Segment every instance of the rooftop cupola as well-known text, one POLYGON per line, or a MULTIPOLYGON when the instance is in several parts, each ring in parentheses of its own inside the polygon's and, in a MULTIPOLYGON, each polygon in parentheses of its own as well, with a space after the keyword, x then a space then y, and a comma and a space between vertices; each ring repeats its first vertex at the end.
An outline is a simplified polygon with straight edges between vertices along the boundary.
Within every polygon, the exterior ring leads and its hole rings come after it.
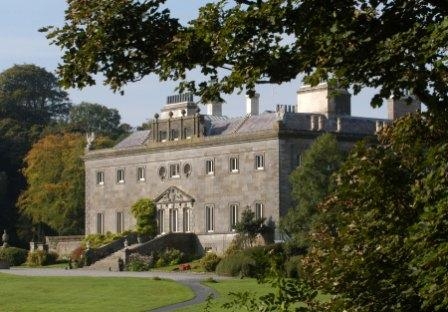
POLYGON ((167 101, 165 105, 161 110, 160 119, 178 118, 184 116, 191 116, 195 114, 197 109, 197 104, 193 100, 193 94, 189 93, 184 94, 172 95, 167 97, 167 101))

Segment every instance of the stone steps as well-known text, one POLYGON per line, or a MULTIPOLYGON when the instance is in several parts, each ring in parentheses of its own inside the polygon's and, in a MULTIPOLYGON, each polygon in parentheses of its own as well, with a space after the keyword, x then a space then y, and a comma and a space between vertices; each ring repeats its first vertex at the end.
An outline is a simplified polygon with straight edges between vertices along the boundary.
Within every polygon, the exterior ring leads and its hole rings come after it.
MULTIPOLYGON (((83 267, 88 270, 108 271, 112 271, 116 272, 119 271, 119 261, 120 257, 123 261, 125 258, 124 248, 96 262, 89 266, 83 267)), ((140 244, 135 244, 130 246, 128 247, 131 247, 136 246, 140 244)))

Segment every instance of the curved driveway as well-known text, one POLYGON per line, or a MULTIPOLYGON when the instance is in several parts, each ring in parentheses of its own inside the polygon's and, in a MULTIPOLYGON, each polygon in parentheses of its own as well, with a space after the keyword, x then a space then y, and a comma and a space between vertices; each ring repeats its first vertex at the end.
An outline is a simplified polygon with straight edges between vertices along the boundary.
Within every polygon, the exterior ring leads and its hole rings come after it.
POLYGON ((218 276, 214 274, 187 272, 166 272, 160 271, 138 272, 116 272, 92 270, 75 269, 71 270, 47 268, 12 268, 8 270, 0 270, 1 273, 11 274, 25 276, 61 276, 65 277, 70 276, 110 277, 126 277, 149 278, 159 277, 165 279, 170 279, 180 283, 190 288, 195 293, 195 297, 190 300, 152 310, 154 312, 164 312, 173 311, 180 308, 200 303, 206 300, 209 295, 211 295, 216 298, 218 295, 214 290, 200 283, 210 277, 216 280, 222 280, 227 278, 218 276))

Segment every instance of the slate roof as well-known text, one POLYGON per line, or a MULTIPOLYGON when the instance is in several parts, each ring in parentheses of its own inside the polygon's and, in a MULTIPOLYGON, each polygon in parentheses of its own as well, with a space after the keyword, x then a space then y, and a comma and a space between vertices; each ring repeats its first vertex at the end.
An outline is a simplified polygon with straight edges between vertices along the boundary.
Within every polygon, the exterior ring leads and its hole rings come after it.
MULTIPOLYGON (((249 115, 231 118, 223 116, 218 116, 204 115, 205 136, 216 136, 234 134, 236 135, 269 130, 273 129, 279 119, 283 120, 283 127, 287 129, 299 131, 313 131, 316 129, 311 129, 312 119, 318 117, 323 119, 323 130, 328 131, 337 131, 337 122, 341 128, 340 132, 359 134, 371 134, 375 132, 375 119, 346 116, 339 117, 339 121, 334 118, 328 118, 324 115, 304 113, 292 113, 294 112, 279 113, 271 111, 266 111, 259 115, 249 115)), ((133 133, 114 147, 116 149, 120 149, 136 147, 144 145, 150 138, 151 130, 145 130, 143 131, 137 131, 133 133)))
POLYGON ((134 132, 126 138, 113 147, 116 149, 121 149, 126 148, 137 147, 143 145, 149 139, 151 131, 149 130, 140 130, 142 131, 138 131, 134 132))

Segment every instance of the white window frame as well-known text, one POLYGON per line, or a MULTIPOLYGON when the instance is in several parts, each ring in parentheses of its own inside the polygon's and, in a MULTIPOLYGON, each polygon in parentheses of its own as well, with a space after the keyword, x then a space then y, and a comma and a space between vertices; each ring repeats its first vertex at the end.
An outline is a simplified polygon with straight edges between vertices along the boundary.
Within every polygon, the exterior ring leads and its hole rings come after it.
POLYGON ((233 156, 229 158, 229 168, 231 173, 238 173, 239 171, 239 157, 235 156, 233 156))
POLYGON ((205 208, 205 218, 206 232, 214 232, 215 228, 215 222, 214 217, 215 219, 214 212, 214 205, 206 205, 205 208))
POLYGON ((99 185, 104 185, 105 179, 105 175, 104 171, 97 171, 96 174, 96 184, 99 185))
POLYGON ((178 209, 171 208, 173 209, 169 209, 169 231, 172 232, 177 232, 179 231, 178 222, 178 209))
POLYGON ((205 169, 206 175, 214 175, 215 169, 214 159, 207 159, 205 162, 205 169))
POLYGON ((264 212, 264 204, 260 202, 256 202, 255 205, 255 218, 258 219, 263 218, 264 212))
POLYGON ((230 229, 233 231, 235 231, 236 227, 237 222, 238 224, 238 211, 239 205, 235 203, 231 204, 230 205, 230 229))
POLYGON ((96 233, 99 234, 104 234, 104 218, 104 213, 102 212, 96 214, 96 233))
POLYGON ((169 165, 169 174, 170 178, 180 178, 180 164, 178 163, 173 163, 169 165))
POLYGON ((263 154, 259 154, 255 155, 255 169, 258 170, 264 170, 265 166, 265 159, 263 154))
POLYGON ((121 168, 122 169, 117 169, 116 172, 116 182, 120 184, 126 183, 125 182, 125 170, 121 168))
POLYGON ((188 208, 183 208, 183 232, 189 232, 191 231, 190 224, 191 214, 191 210, 188 208))
POLYGON ((121 211, 117 212, 116 213, 116 233, 122 233, 124 230, 124 213, 121 211))
POLYGON ((158 234, 163 234, 164 232, 164 210, 162 209, 158 209, 157 212, 157 220, 158 234))
POLYGON ((142 182, 144 182, 146 179, 146 168, 144 167, 138 167, 137 170, 137 181, 142 182))

